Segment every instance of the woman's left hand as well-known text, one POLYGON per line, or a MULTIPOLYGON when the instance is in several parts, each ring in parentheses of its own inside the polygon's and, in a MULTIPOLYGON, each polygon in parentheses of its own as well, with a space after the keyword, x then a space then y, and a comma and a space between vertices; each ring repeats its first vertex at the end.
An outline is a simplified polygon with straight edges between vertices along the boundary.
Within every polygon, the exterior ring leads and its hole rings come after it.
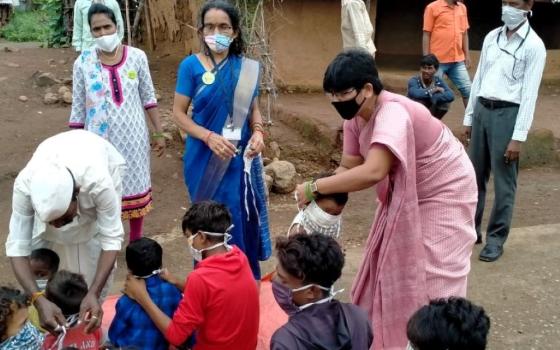
POLYGON ((130 298, 140 303, 147 297, 149 297, 146 289, 145 280, 137 278, 129 274, 126 279, 123 292, 130 298))
POLYGON ((261 153, 264 149, 265 146, 262 132, 258 131, 254 131, 251 138, 249 141, 248 146, 249 148, 248 157, 252 158, 256 156, 261 153))
POLYGON ((297 204, 300 209, 303 209, 310 201, 306 198, 305 193, 305 189, 306 183, 303 183, 298 185, 297 184, 294 194, 297 204))
POLYGON ((161 157, 164 153, 166 145, 166 142, 164 137, 156 137, 158 138, 154 138, 152 144, 152 149, 158 157, 161 157))

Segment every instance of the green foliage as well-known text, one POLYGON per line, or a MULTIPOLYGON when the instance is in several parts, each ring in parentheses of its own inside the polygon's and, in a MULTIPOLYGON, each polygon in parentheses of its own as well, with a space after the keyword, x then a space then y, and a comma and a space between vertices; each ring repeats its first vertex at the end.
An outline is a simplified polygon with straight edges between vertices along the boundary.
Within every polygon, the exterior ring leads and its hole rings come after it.
POLYGON ((34 5, 38 6, 40 10, 46 13, 48 20, 47 26, 49 27, 48 47, 55 47, 68 46, 69 40, 64 24, 63 13, 63 5, 62 0, 33 0, 34 5))
POLYGON ((50 31, 48 25, 48 16, 44 11, 40 10, 30 11, 26 12, 22 11, 16 11, 10 20, 9 24, 0 29, 0 35, 9 41, 21 42, 30 41, 36 41, 45 42, 49 39, 50 31))

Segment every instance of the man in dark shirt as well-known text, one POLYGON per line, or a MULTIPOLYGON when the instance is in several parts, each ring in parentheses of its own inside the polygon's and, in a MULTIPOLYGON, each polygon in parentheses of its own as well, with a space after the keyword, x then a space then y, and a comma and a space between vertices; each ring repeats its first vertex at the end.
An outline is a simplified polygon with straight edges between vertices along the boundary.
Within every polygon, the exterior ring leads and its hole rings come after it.
POLYGON ((289 316, 288 323, 277 330, 272 337, 270 346, 271 350, 311 350, 328 349, 332 350, 369 349, 373 341, 372 329, 365 312, 355 305, 342 303, 332 298, 338 293, 333 291, 333 284, 340 278, 344 262, 344 256, 338 243, 331 237, 316 233, 309 234, 301 233, 293 235, 288 238, 280 237, 276 244, 278 262, 272 288, 277 303, 289 316))
POLYGON ((436 73, 439 67, 439 62, 434 54, 428 54, 421 59, 420 66, 420 74, 411 78, 408 83, 408 97, 426 106, 435 118, 441 119, 448 112, 450 104, 454 99, 454 94, 442 78, 438 77, 436 73))

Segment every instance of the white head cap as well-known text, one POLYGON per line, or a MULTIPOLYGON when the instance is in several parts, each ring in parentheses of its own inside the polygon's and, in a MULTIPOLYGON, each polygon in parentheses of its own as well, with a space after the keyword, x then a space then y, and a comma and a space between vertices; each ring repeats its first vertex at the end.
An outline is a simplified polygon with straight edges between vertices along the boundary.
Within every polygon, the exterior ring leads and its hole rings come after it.
POLYGON ((43 222, 48 223, 61 217, 66 213, 70 205, 74 188, 74 181, 71 173, 67 168, 53 164, 46 164, 38 169, 31 178, 30 185, 31 201, 36 213, 43 222))

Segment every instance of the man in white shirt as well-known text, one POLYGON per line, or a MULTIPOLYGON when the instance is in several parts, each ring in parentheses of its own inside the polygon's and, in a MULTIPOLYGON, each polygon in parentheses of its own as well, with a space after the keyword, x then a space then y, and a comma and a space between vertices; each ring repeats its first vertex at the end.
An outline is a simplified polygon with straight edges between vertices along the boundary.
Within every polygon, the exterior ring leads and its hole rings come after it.
POLYGON ((125 167, 125 160, 111 144, 95 134, 80 129, 62 133, 49 138, 41 143, 25 167, 16 178, 13 191, 12 212, 6 244, 6 254, 9 258, 16 277, 26 292, 32 295, 32 301, 39 313, 42 326, 52 332, 59 326, 65 324, 65 319, 58 307, 44 298, 32 274, 29 259, 32 250, 40 248, 50 248, 59 254, 62 269, 83 274, 89 286, 89 291, 82 303, 80 317, 88 322, 88 331, 101 325, 102 311, 99 300, 102 296, 115 264, 117 254, 121 247, 124 235, 121 219, 121 180, 125 167))
POLYGON ((478 237, 477 243, 482 243, 481 224, 485 202, 487 184, 491 169, 494 175, 495 199, 487 230, 486 244, 479 256, 480 260, 491 262, 496 260, 503 254, 503 246, 509 233, 517 184, 518 162, 521 145, 526 140, 532 121, 546 59, 546 50, 542 41, 530 25, 528 19, 530 15, 534 0, 503 0, 502 19, 505 25, 490 32, 485 38, 468 105, 465 113, 463 139, 466 144, 470 144, 469 154, 476 171, 479 194, 475 221, 478 237))
POLYGON ((375 57, 376 48, 372 40, 373 28, 367 9, 363 0, 342 0, 341 5, 341 28, 343 44, 343 49, 354 48, 361 48, 365 50, 375 57))

